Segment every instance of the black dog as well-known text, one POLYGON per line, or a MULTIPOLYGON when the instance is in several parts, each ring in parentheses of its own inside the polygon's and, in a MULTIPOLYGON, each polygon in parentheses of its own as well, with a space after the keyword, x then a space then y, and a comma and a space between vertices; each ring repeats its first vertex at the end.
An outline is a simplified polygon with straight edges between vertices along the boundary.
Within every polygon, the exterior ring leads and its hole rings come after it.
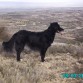
POLYGON ((51 23, 49 27, 47 27, 49 28, 44 31, 40 32, 34 32, 23 30, 21 30, 14 34, 11 39, 7 42, 3 42, 2 44, 5 51, 6 50, 8 52, 12 52, 12 50, 15 44, 15 48, 17 55, 17 61, 20 61, 20 55, 23 50, 25 45, 26 45, 32 49, 34 50, 38 50, 40 53, 42 63, 43 61, 44 63, 45 54, 49 46, 51 46, 51 44, 53 41, 56 33, 58 33, 64 30, 64 29, 61 28, 57 22, 52 22, 54 23, 51 23))

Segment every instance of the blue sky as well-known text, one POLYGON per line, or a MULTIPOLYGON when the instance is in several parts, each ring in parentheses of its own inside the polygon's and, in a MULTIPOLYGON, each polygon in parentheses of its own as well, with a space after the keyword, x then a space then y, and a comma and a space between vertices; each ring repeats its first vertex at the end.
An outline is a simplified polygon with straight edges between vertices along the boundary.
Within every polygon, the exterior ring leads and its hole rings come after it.
POLYGON ((22 8, 35 7, 83 7, 83 0, 0 0, 0 8, 22 8))

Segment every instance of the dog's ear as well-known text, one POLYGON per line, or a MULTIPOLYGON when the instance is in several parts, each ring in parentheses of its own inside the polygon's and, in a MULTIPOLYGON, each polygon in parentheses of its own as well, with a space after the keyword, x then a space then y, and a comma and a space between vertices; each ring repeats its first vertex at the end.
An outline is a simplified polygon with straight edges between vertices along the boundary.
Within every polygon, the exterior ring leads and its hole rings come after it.
POLYGON ((58 25, 58 22, 54 22, 50 23, 50 26, 53 26, 58 25))
POLYGON ((53 22, 51 23, 49 24, 51 25, 58 24, 58 22, 53 22))
POLYGON ((54 22, 54 24, 58 24, 58 22, 54 22))

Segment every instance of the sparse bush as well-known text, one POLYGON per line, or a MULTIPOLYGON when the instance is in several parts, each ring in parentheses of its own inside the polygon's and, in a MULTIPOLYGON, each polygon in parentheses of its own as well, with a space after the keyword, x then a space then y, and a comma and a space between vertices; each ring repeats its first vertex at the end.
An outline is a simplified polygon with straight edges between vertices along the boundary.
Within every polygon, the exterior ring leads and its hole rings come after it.
POLYGON ((78 47, 78 45, 66 44, 61 45, 57 44, 52 46, 48 49, 48 53, 53 54, 53 55, 57 53, 71 53, 73 57, 77 57, 78 58, 82 57, 83 53, 83 45, 81 43, 78 47))
POLYGON ((9 37, 7 31, 6 32, 6 27, 0 27, 0 41, 4 40, 8 40, 9 37))
POLYGON ((83 29, 78 29, 77 31, 76 29, 75 35, 76 41, 83 42, 83 29))

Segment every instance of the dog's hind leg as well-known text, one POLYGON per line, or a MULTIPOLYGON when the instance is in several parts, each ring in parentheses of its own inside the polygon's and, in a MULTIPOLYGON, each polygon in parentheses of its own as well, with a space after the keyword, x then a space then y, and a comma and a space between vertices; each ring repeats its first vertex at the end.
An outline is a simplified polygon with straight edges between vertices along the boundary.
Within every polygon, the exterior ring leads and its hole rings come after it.
POLYGON ((17 61, 20 61, 20 55, 24 48, 24 44, 19 45, 21 44, 15 44, 15 48, 17 55, 17 61))

